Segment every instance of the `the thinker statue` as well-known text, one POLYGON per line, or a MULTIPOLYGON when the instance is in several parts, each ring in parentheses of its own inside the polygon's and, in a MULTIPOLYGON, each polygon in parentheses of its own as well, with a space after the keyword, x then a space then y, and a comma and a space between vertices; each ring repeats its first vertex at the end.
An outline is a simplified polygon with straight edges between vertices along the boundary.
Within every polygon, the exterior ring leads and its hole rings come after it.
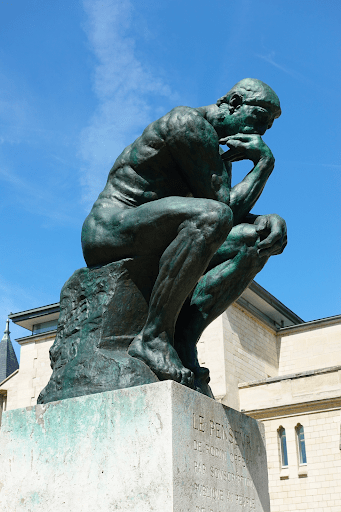
POLYGON ((90 269, 130 258, 141 276, 145 275, 149 283, 148 312, 142 331, 133 339, 128 349, 128 355, 144 362, 160 380, 171 379, 190 387, 194 387, 194 381, 208 381, 208 369, 199 367, 196 345, 204 329, 240 296, 271 255, 281 254, 287 242, 285 221, 277 214, 259 215, 250 214, 274 167, 274 156, 261 137, 281 113, 279 98, 269 86, 257 79, 243 79, 214 104, 198 108, 177 107, 147 127, 139 138, 123 151, 112 167, 105 187, 95 203, 83 226, 82 243, 85 261, 90 269), (239 184, 231 187, 231 162, 245 159, 253 161, 253 168, 239 184), (225 143, 231 150, 224 153, 220 148, 225 143))

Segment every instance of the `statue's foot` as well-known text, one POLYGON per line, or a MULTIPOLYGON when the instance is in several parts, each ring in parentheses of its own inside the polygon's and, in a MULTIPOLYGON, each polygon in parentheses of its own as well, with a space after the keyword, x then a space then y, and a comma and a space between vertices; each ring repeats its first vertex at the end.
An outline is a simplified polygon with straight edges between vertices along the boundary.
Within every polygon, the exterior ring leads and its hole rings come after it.
POLYGON ((141 333, 132 342, 128 350, 128 354, 143 361, 156 375, 161 380, 173 380, 191 388, 194 388, 194 374, 188 369, 183 366, 175 349, 168 342, 158 338, 156 338, 150 341, 143 341, 141 333))
POLYGON ((205 367, 201 367, 198 360, 197 347, 195 342, 186 342, 182 340, 177 340, 175 343, 175 348, 181 360, 185 367, 189 368, 194 374, 196 379, 203 381, 207 383, 210 382, 209 369, 205 367))
POLYGON ((182 340, 178 339, 175 344, 175 348, 184 366, 191 370, 194 375, 194 387, 197 391, 202 393, 207 396, 214 398, 212 391, 209 385, 210 379, 210 373, 208 368, 200 366, 197 355, 197 350, 196 343, 182 340))

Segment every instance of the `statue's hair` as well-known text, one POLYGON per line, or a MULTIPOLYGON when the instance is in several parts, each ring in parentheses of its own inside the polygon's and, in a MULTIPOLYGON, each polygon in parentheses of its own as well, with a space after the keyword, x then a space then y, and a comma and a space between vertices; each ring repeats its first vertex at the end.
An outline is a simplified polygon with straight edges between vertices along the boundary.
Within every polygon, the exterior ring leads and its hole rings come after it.
POLYGON ((257 79, 245 78, 233 86, 227 94, 218 99, 216 103, 219 106, 224 103, 228 104, 231 98, 234 94, 238 94, 242 98, 243 102, 246 100, 265 100, 269 105, 276 117, 280 117, 281 111, 279 99, 275 92, 265 83, 257 79))

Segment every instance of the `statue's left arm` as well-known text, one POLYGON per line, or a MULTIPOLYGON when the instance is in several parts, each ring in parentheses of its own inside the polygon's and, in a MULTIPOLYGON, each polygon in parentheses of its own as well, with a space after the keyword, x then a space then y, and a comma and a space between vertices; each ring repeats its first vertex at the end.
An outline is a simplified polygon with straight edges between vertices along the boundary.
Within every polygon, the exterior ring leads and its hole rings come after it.
POLYGON ((243 220, 244 223, 252 224, 256 226, 256 231, 261 236, 261 240, 258 245, 258 251, 261 256, 268 256, 280 254, 283 252, 287 244, 287 228, 285 220, 277 214, 256 215, 248 213, 243 220))

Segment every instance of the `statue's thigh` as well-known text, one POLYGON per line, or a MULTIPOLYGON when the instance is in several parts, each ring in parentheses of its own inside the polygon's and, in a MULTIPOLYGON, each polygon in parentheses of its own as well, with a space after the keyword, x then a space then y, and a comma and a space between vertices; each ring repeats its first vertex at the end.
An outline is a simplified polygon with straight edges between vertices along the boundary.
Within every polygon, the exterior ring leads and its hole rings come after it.
POLYGON ((191 220, 195 221, 214 208, 217 202, 212 200, 198 198, 168 197, 147 203, 136 208, 125 210, 119 214, 119 223, 117 217, 113 220, 111 234, 112 240, 117 249, 128 252, 125 256, 142 256, 148 254, 161 254, 172 242, 176 237, 182 224, 186 221, 191 220))

